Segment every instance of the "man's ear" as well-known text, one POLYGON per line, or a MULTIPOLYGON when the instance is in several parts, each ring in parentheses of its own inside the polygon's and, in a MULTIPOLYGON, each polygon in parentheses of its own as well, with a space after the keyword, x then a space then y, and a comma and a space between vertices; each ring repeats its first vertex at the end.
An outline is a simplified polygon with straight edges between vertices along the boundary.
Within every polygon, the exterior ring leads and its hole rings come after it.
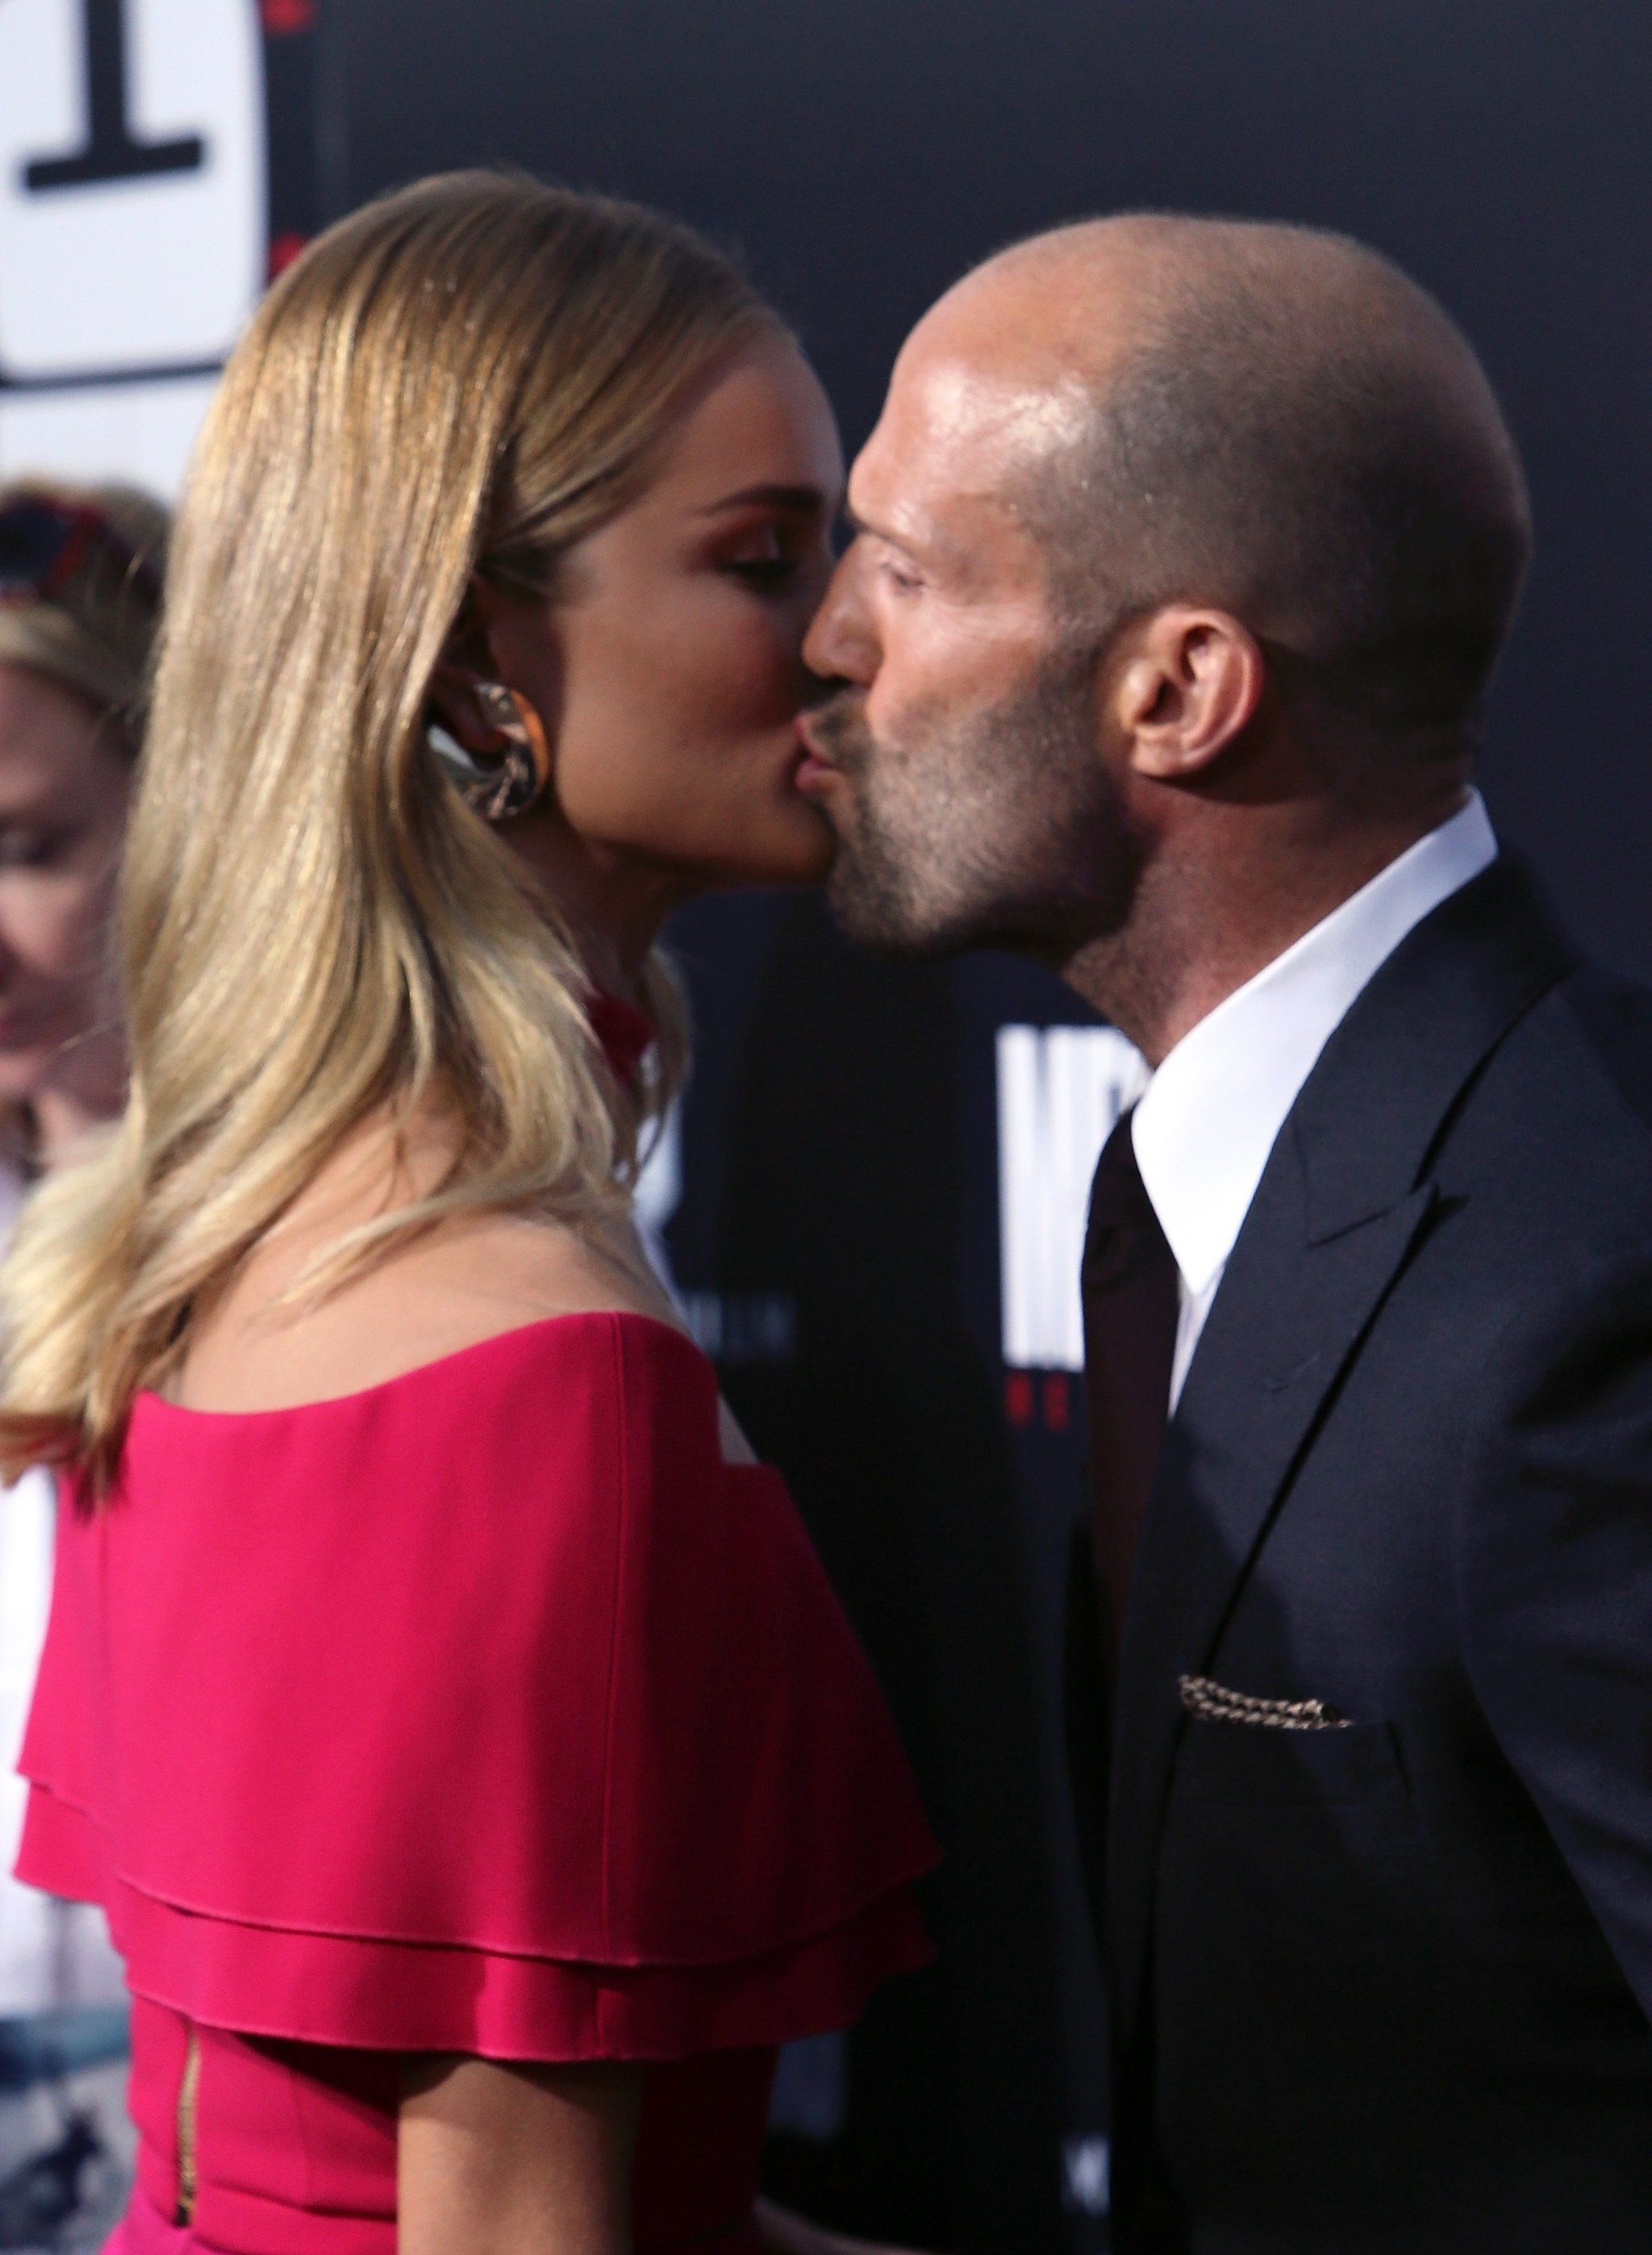
POLYGON ((1110 701, 1113 723, 1130 745, 1130 766, 1138 775, 1169 783, 1194 780, 1215 762, 1253 718, 1265 687, 1266 663, 1254 636, 1230 613, 1179 604, 1154 611, 1136 627, 1115 671, 1110 701))

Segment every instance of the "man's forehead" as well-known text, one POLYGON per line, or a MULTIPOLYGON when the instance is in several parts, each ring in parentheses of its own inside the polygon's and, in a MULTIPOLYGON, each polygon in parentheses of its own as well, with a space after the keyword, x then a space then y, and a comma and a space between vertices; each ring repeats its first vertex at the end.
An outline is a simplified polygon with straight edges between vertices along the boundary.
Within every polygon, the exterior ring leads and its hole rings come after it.
POLYGON ((1095 411, 1089 388, 1075 372, 982 365, 971 357, 952 353, 902 355, 878 425, 858 461, 850 482, 850 503, 862 514, 900 506, 903 500, 928 510, 984 508, 1012 511, 1028 478, 1080 444, 1095 411))
POLYGON ((1049 366, 1040 369, 1012 364, 985 365, 972 357, 955 354, 919 362, 900 390, 914 419, 922 422, 932 445, 965 457, 991 455, 1019 462, 1034 461, 1074 444, 1082 434, 1090 409, 1090 390, 1075 372, 1049 366))

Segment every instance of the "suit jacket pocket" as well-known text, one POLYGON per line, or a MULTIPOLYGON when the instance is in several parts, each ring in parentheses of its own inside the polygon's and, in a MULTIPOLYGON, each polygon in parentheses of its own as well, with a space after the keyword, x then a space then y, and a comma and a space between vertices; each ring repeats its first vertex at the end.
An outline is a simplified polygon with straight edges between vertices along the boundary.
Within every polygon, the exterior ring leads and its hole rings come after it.
POLYGON ((1354 1723, 1337 1728, 1296 1732, 1190 1718, 1182 1732, 1173 1786, 1177 1795, 1209 1803, 1304 1802, 1320 1803, 1407 1799, 1408 1788, 1395 1727, 1387 1722, 1354 1723))

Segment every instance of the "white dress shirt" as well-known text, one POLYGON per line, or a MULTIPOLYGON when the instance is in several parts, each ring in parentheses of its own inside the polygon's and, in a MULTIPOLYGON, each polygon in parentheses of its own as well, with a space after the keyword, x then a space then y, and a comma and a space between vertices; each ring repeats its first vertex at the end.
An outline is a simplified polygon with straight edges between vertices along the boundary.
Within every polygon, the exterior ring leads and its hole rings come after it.
POLYGON ((1498 847, 1481 799, 1474 792, 1458 813, 1418 841, 1200 1022, 1162 1061, 1135 1110, 1131 1135, 1143 1181, 1180 1270, 1180 1317, 1171 1394, 1173 1412, 1227 1263, 1280 1130, 1328 1039, 1369 980, 1416 924, 1494 860, 1498 847))

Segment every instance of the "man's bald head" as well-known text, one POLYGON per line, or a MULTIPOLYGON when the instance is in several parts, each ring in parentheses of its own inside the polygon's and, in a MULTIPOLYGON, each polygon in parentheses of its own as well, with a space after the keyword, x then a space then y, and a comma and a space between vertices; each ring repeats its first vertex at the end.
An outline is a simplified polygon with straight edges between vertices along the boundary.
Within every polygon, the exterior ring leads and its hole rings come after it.
POLYGON ((1525 488, 1513 445, 1474 353, 1437 305, 1382 258, 1340 237, 1292 228, 1143 215, 1057 230, 1004 251, 953 287, 909 337, 848 488, 855 530, 804 646, 823 688, 798 783, 817 795, 839 840, 830 894, 838 917, 858 938, 919 952, 1004 945, 1052 961, 1152 1056, 1461 804, 1485 692, 1516 603, 1530 544, 1525 488))
POLYGON ((1432 299, 1382 257, 1347 238, 1300 228, 1143 214, 1075 225, 1014 245, 962 279, 919 326, 905 355, 944 383, 946 369, 970 369, 1026 426, 1025 467, 1018 498, 1068 610, 1097 623, 1177 600, 1231 610, 1264 644, 1274 664, 1368 725, 1436 738, 1471 740, 1530 558, 1530 514, 1522 467, 1489 384, 1466 339, 1432 299))

